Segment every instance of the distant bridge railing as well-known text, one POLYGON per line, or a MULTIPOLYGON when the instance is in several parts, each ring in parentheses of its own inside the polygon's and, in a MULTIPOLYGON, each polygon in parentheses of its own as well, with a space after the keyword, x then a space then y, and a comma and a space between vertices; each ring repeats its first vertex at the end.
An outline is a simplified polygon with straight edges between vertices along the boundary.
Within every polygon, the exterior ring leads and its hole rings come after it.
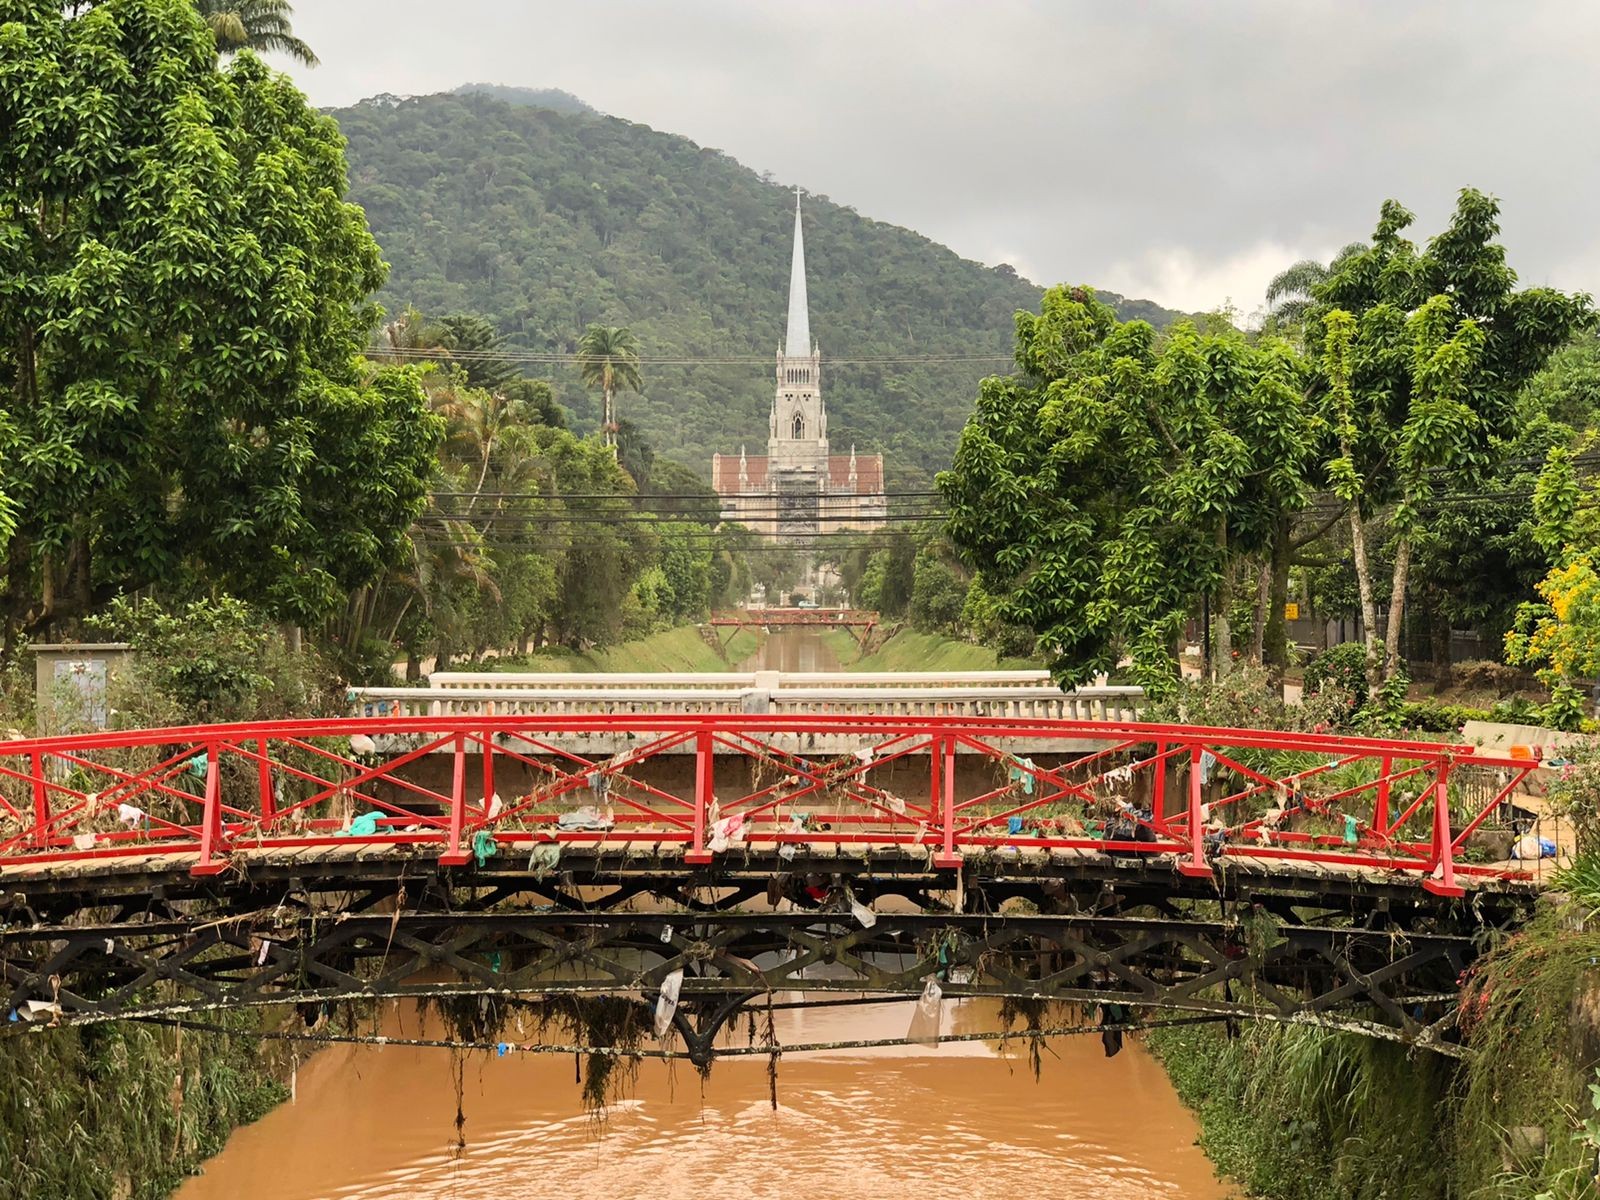
POLYGON ((835 688, 1014 687, 1041 687, 1051 685, 1048 670, 829 672, 751 671, 724 672, 654 672, 622 673, 570 672, 566 673, 477 671, 459 672, 432 672, 428 677, 429 687, 457 689, 514 689, 612 691, 643 689, 692 690, 760 687, 769 690, 780 687, 835 688))
POLYGON ((880 622, 880 615, 877 611, 836 608, 771 607, 767 608, 748 608, 718 611, 711 614, 709 624, 714 627, 809 628, 826 627, 855 627, 872 628, 880 622))
POLYGON ((941 676, 947 685, 877 685, 760 686, 761 680, 745 686, 677 686, 644 677, 614 686, 573 686, 565 681, 552 686, 442 686, 418 688, 353 688, 347 693, 352 717, 438 717, 484 715, 680 714, 879 715, 914 717, 964 716, 1054 720, 1134 720, 1145 705, 1141 688, 1113 686, 1067 691, 1040 683, 948 683, 950 676, 941 676))

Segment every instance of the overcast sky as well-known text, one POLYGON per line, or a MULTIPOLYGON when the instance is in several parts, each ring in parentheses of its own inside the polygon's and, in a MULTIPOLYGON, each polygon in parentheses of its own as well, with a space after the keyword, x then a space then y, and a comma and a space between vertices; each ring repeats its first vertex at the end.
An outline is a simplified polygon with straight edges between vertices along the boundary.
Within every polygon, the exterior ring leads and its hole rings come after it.
POLYGON ((1280 267, 1369 234, 1382 198, 1396 197, 1418 214, 1421 234, 1435 233, 1460 186, 1473 185, 1502 199, 1504 239, 1521 280, 1600 293, 1600 154, 1600 4, 1590 0, 1371 0, 1175 0, 1165 3, 998 0, 678 0, 651 4, 637 0, 297 0, 296 30, 323 59, 319 68, 292 70, 315 103, 333 107, 382 92, 428 94, 472 80, 565 89, 607 113, 684 135, 875 218, 910 227, 990 265, 1005 260, 1036 282, 1080 281, 1191 311, 1231 302, 1246 314, 1259 307, 1265 283, 1280 267))

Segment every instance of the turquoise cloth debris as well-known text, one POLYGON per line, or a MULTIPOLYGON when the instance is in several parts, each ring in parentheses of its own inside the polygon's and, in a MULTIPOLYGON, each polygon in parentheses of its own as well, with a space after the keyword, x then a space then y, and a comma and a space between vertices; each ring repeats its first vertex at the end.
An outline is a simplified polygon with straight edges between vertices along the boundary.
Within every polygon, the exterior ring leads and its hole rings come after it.
POLYGON ((1347 814, 1343 817, 1344 823, 1343 841, 1347 845, 1356 845, 1359 839, 1358 820, 1352 815, 1347 814))
POLYGON ((1008 770, 1008 776, 1011 781, 1020 783, 1025 794, 1030 796, 1034 793, 1036 781, 1033 771, 1034 763, 1029 758, 1018 758, 1012 760, 1008 770))
POLYGON ((1023 833, 1023 818, 1020 816, 1012 816, 1008 818, 1008 833, 1014 835, 1023 833))
POLYGON ((482 866, 497 853, 497 847, 493 833, 486 830, 481 830, 474 835, 472 843, 472 850, 478 866, 482 866))
POLYGON ((205 778, 209 764, 208 755, 204 752, 199 752, 187 763, 187 771, 196 778, 205 778))
POLYGON ((375 811, 362 814, 354 818, 347 829, 339 831, 339 836, 368 837, 377 833, 381 814, 375 811))

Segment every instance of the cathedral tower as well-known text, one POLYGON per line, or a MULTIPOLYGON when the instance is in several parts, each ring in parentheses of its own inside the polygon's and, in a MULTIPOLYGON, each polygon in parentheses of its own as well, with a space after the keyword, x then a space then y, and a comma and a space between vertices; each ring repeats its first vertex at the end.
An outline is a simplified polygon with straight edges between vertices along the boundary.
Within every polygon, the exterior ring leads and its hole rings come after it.
POLYGON ((830 454, 827 415, 820 390, 821 358, 810 332, 802 214, 797 190, 786 332, 776 356, 776 385, 769 422, 768 454, 751 456, 741 447, 738 455, 712 455, 712 484, 722 500, 723 520, 745 522, 770 539, 808 549, 817 535, 843 530, 880 528, 888 517, 882 455, 830 454))
POLYGON ((786 337, 776 356, 776 387, 769 428, 769 462, 771 471, 809 476, 815 489, 827 478, 829 451, 826 413, 820 390, 820 351, 810 337, 803 231, 799 194, 797 190, 786 337))

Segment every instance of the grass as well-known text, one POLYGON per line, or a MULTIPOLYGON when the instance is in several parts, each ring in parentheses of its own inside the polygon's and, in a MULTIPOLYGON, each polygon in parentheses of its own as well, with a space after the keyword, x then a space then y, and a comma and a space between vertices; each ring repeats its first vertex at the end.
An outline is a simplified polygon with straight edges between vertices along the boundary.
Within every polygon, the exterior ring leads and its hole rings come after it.
POLYGON ((484 669, 500 672, 540 672, 563 673, 615 672, 620 673, 655 672, 716 672, 734 670, 760 647, 761 635, 742 629, 726 640, 722 657, 708 644, 697 626, 683 626, 606 648, 579 652, 563 647, 546 647, 529 655, 491 660, 484 669))
MULTIPOLYGON (((127 1022, 15 1036, 8 1040, 2 1056, 6 1078, 0 1100, 0 1197, 48 1197, 54 1200, 160 1200, 203 1160, 219 1150, 234 1127, 255 1120, 287 1096, 277 1079, 278 1069, 252 1038, 219 1038, 127 1022)), ((250 1010, 214 1018, 242 1030, 257 1028, 265 1016, 250 1010)))
POLYGON ((903 630, 886 641, 871 654, 858 660, 857 644, 846 630, 828 630, 822 636, 847 671, 953 671, 1038 668, 1040 664, 1029 659, 998 656, 992 649, 940 635, 903 630))

